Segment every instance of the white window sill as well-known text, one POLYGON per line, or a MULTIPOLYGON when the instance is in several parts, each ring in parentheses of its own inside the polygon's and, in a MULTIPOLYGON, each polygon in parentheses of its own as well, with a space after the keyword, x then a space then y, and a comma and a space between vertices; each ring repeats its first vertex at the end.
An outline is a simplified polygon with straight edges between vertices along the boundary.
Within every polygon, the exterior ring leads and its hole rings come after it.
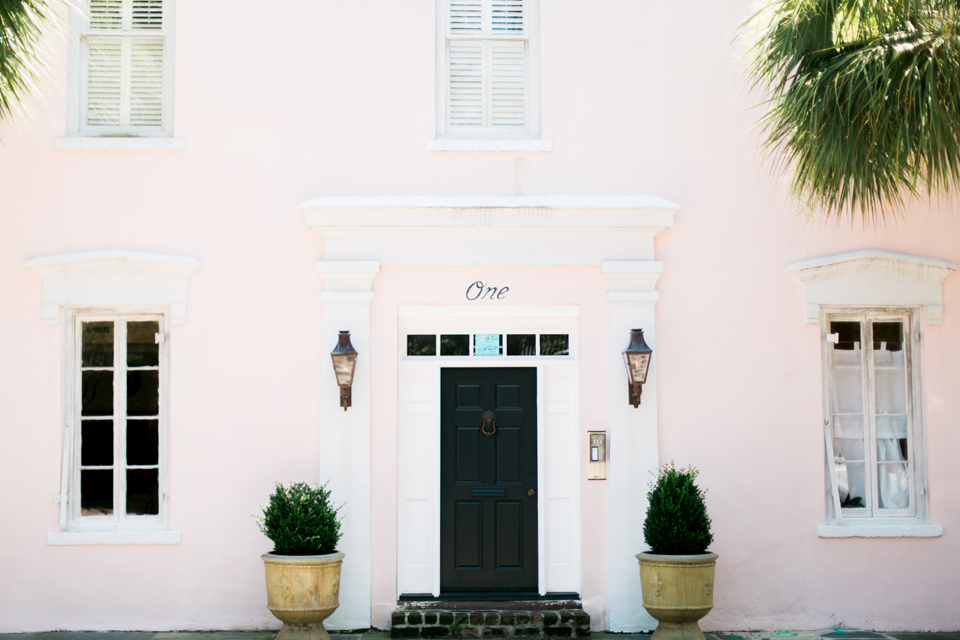
POLYGON ((841 524, 823 525, 817 527, 818 536, 822 538, 839 538, 862 537, 885 538, 914 537, 940 537, 943 533, 942 525, 936 524, 889 524, 849 523, 845 522, 841 524))
POLYGON ((435 139, 426 141, 426 151, 515 151, 552 152, 552 140, 530 139, 435 139))
POLYGON ((179 531, 156 531, 120 532, 116 531, 102 532, 57 531, 47 533, 47 545, 52 546, 97 545, 133 545, 137 544, 152 545, 171 545, 180 544, 181 535, 179 531))
POLYGON ((101 136, 71 136, 54 138, 54 150, 69 151, 183 151, 186 146, 186 138, 154 137, 123 137, 101 136))

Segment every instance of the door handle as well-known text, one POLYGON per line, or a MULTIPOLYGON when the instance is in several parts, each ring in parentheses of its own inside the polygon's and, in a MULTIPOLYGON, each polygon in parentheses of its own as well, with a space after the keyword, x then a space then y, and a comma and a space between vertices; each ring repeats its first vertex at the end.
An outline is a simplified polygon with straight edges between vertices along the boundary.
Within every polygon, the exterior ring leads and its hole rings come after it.
POLYGON ((527 496, 533 497, 535 494, 536 493, 534 489, 532 488, 530 488, 527 493, 529 495, 527 496))

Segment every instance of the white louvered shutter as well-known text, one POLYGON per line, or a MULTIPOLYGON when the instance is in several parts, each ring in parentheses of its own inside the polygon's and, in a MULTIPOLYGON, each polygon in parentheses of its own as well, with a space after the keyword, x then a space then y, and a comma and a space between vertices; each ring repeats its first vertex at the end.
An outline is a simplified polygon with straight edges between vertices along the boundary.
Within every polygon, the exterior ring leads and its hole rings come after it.
POLYGON ((84 34, 86 61, 84 95, 84 125, 91 127, 134 128, 161 129, 164 123, 164 103, 165 35, 163 31, 163 0, 89 0, 89 27, 84 34))
POLYGON ((521 132, 528 124, 527 86, 528 80, 528 50, 526 0, 447 0, 449 9, 449 28, 447 44, 448 78, 447 96, 448 122, 451 129, 498 130, 508 129, 521 132))
POLYGON ((489 44, 491 49, 490 56, 491 63, 490 76, 490 124, 495 127, 502 126, 524 126, 526 118, 526 104, 525 87, 526 83, 525 64, 525 42, 510 40, 508 41, 493 41, 489 44))
POLYGON ((491 22, 492 32, 496 34, 522 34, 524 31, 524 0, 492 0, 491 7, 491 22))
POLYGON ((479 34, 482 30, 482 0, 450 0, 450 32, 456 34, 479 34))
POLYGON ((483 62, 484 42, 477 40, 451 41, 449 48, 449 99, 450 121, 453 126, 483 126, 483 106, 484 102, 483 79, 483 62))
POLYGON ((88 39, 87 48, 88 63, 86 101, 86 121, 88 125, 107 126, 115 126, 120 124, 121 116, 121 75, 122 41, 118 39, 97 37, 88 39))

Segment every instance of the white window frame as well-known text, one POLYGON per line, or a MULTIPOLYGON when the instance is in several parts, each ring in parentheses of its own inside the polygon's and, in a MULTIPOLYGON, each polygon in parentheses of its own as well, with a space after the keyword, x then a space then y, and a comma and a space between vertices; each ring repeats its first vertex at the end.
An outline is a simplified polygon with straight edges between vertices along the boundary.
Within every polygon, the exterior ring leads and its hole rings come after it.
MULTIPOLYGON (((168 532, 169 526, 169 342, 171 321, 169 307, 134 307, 114 308, 92 307, 88 308, 65 308, 63 328, 63 440, 60 512, 61 537, 52 532, 47 539, 52 544, 83 544, 97 542, 132 543, 162 543, 179 542, 179 533, 173 538, 90 538, 71 536, 69 532, 111 533, 168 532), (125 473, 120 473, 125 466, 122 462, 125 452, 125 433, 123 416, 114 418, 114 514, 107 516, 81 516, 79 499, 81 428, 80 418, 81 376, 80 371, 81 321, 137 321, 158 320, 164 338, 159 346, 160 390, 158 435, 159 439, 159 515, 125 516, 125 473)), ((122 372, 115 371, 116 378, 123 378, 122 372)), ((118 343, 121 336, 115 334, 118 343)))
POLYGON ((152 148, 178 150, 182 148, 182 144, 170 145, 168 141, 160 141, 155 145, 146 145, 135 138, 170 138, 173 134, 173 117, 174 23, 174 0, 163 0, 162 14, 163 18, 162 28, 157 30, 110 30, 109 36, 122 37, 151 37, 162 38, 164 43, 163 92, 163 117, 161 126, 94 126, 85 124, 86 96, 86 74, 87 40, 92 37, 102 37, 107 30, 99 31, 91 30, 89 26, 89 0, 84 0, 82 16, 78 11, 70 12, 71 33, 68 72, 67 137, 105 137, 109 143, 104 145, 80 144, 59 138, 56 142, 56 149, 80 150, 85 149, 148 149, 152 148))
POLYGON ((920 339, 921 315, 919 307, 839 307, 821 306, 820 314, 822 357, 827 526, 818 528, 821 537, 882 536, 919 536, 940 535, 942 528, 926 524, 928 515, 928 501, 920 339), (874 392, 874 356, 869 333, 870 322, 903 321, 907 388, 908 442, 910 478, 910 508, 899 510, 878 509, 878 490, 876 448, 876 410, 874 392), (862 346, 864 431, 867 464, 866 472, 870 480, 866 492, 867 506, 863 509, 841 508, 833 451, 833 432, 832 379, 830 325, 834 321, 860 322, 862 346))
POLYGON ((549 146, 516 144, 521 141, 530 140, 538 141, 541 136, 540 105, 539 0, 525 0, 524 13, 525 21, 523 37, 486 34, 472 36, 451 34, 449 20, 449 0, 436 0, 437 33, 436 108, 436 141, 428 141, 428 150, 481 150, 550 151, 549 146), (526 74, 526 126, 522 129, 499 127, 451 127, 449 123, 449 63, 448 59, 449 43, 451 39, 480 40, 526 40, 525 70, 526 74), (463 141, 478 141, 476 146, 469 146, 444 144, 443 141, 463 141), (513 145, 495 145, 494 141, 514 141, 513 145))

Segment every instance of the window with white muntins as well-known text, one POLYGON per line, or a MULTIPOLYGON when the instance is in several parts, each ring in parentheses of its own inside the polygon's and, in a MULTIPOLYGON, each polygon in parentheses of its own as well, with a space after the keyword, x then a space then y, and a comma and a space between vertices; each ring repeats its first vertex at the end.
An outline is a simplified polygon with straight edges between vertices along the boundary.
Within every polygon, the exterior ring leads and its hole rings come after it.
POLYGON ((827 448, 833 515, 837 519, 917 516, 919 507, 925 496, 920 453, 923 439, 921 399, 918 371, 919 312, 906 309, 888 309, 854 313, 827 313, 825 327, 826 366, 825 385, 827 417, 827 448))
POLYGON ((80 531, 129 531, 161 529, 166 518, 165 492, 166 472, 163 453, 166 448, 166 320, 163 314, 114 315, 77 313, 73 318, 69 391, 67 395, 72 411, 72 420, 66 428, 64 464, 69 467, 65 528, 80 531))
POLYGON ((442 119, 438 119, 438 137, 533 137, 539 135, 539 115, 537 111, 537 0, 439 0, 438 8, 441 54, 437 57, 444 62, 438 79, 443 81, 437 92, 442 96, 442 119))
POLYGON ((170 93, 172 62, 170 47, 171 11, 172 0, 87 0, 79 46, 79 90, 77 131, 91 134, 120 134, 163 135, 170 132, 170 93))

